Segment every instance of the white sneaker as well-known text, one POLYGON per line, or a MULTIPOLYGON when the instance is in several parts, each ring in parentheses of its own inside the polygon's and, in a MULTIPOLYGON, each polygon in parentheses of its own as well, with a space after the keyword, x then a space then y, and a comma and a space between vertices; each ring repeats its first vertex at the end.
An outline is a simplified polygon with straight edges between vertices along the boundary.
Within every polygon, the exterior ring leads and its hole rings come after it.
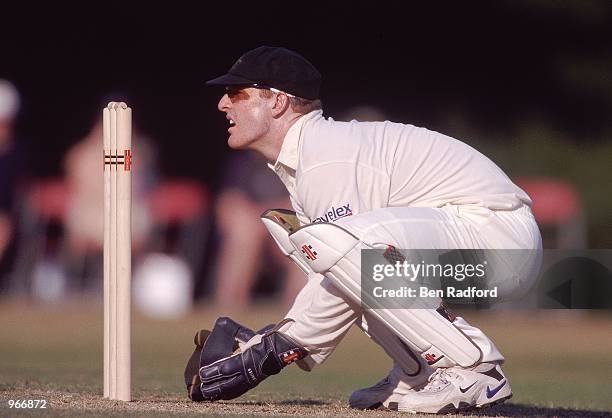
POLYGON ((389 375, 371 387, 363 388, 352 393, 349 399, 349 404, 351 408, 362 409, 376 409, 382 407, 389 408, 390 404, 396 405, 404 395, 421 387, 426 383, 426 374, 412 377, 405 374, 399 366, 395 365, 390 372, 389 375))
POLYGON ((484 363, 470 369, 466 369, 458 367, 444 368, 437 369, 429 378, 429 382, 420 392, 412 391, 403 396, 398 405, 398 410, 416 413, 449 413, 490 406, 503 402, 513 396, 509 383, 499 365, 490 363, 484 363))

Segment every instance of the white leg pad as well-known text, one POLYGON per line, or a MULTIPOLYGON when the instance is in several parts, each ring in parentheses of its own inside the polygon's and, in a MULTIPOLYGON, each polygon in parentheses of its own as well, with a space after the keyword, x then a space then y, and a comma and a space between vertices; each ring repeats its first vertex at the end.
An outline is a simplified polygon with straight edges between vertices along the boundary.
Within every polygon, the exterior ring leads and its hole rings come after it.
MULTIPOLYGON (((481 362, 482 353, 476 344, 449 321, 434 309, 381 309, 368 309, 371 313, 406 343, 408 347, 418 354, 434 367, 449 367, 457 365, 464 367, 469 367, 481 362)), ((303 226, 288 236, 298 256, 314 271, 323 274, 331 279, 336 287, 355 303, 361 304, 361 248, 371 248, 349 232, 337 225, 329 223, 318 223, 303 226)))
POLYGON ((357 323, 361 330, 379 345, 383 348, 386 353, 393 359, 396 365, 400 367, 407 376, 411 378, 421 375, 425 376, 425 382, 428 376, 432 374, 434 370, 428 366, 424 359, 415 354, 407 345, 384 324, 367 309, 363 314, 361 323, 357 323))

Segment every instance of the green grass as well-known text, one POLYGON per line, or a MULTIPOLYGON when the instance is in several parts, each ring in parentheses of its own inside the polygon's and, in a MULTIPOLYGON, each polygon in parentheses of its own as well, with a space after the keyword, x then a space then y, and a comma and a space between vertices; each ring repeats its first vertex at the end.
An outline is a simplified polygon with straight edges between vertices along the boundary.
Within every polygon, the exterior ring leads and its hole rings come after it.
MULTIPOLYGON (((552 311, 547 315, 512 315, 492 312, 465 315, 470 321, 480 326, 490 335, 507 358, 505 370, 510 379, 514 393, 512 404, 546 408, 569 408, 587 411, 612 411, 612 400, 609 395, 612 382, 612 316, 552 311)), ((0 302, 0 401, 5 402, 8 395, 54 392, 99 396, 102 392, 102 310, 99 304, 79 304, 55 308, 0 302)), ((313 372, 306 373, 293 366, 263 383, 242 399, 251 402, 280 402, 290 400, 311 401, 315 410, 319 402, 343 405, 352 390, 374 383, 386 374, 391 363, 382 350, 357 330, 353 330, 328 361, 313 372)), ((172 403, 185 398, 182 373, 185 363, 193 348, 192 338, 196 329, 210 327, 217 314, 201 308, 181 321, 156 321, 136 316, 133 321, 133 396, 135 400, 168 399, 172 403)), ((278 320, 282 313, 260 308, 235 318, 253 327, 278 320)))

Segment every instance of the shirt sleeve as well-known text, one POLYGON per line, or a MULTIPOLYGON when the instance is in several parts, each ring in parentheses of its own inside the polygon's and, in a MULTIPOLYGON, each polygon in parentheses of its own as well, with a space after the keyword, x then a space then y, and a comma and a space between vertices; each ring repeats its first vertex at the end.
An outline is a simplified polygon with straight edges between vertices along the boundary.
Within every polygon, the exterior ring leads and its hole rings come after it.
POLYGON ((312 223, 319 222, 333 222, 345 217, 369 211, 387 206, 389 193, 389 178, 385 173, 363 164, 356 164, 352 162, 329 162, 309 169, 303 172, 297 180, 298 185, 297 199, 304 216, 312 223))

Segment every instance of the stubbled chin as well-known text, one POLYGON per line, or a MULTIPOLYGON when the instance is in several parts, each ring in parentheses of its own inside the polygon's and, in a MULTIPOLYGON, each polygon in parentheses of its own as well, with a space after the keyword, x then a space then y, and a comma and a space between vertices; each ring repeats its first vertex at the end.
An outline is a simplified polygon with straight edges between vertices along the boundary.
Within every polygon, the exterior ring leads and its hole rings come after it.
POLYGON ((244 146, 244 144, 241 144, 240 141, 235 138, 234 137, 231 133, 230 136, 228 139, 228 146, 233 149, 242 149, 244 146))

